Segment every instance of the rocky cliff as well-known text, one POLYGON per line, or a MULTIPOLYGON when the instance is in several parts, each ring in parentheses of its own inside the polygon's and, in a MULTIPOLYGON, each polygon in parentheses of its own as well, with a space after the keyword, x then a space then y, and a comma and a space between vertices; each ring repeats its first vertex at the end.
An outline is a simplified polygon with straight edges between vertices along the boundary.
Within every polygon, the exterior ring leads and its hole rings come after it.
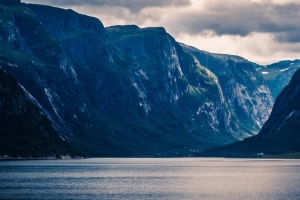
POLYGON ((300 84, 300 71, 298 70, 293 76, 290 82, 278 96, 275 103, 271 114, 269 118, 262 128, 258 135, 252 137, 226 146, 206 151, 203 154, 197 154, 203 156, 234 157, 253 157, 270 156, 279 155, 279 157, 283 157, 286 155, 291 156, 298 155, 294 153, 300 152, 300 136, 299 132, 300 124, 300 105, 299 101, 300 97, 300 92, 299 88, 300 84))
POLYGON ((257 71, 262 74, 268 85, 272 94, 273 98, 276 99, 277 97, 283 89, 284 87, 288 85, 293 75, 296 71, 296 70, 300 68, 300 60, 296 60, 292 61, 280 61, 280 62, 265 66, 258 66, 257 71))
MULTIPOLYGON (((70 158, 82 155, 80 153, 60 138, 58 132, 53 125, 50 119, 42 111, 41 107, 25 88, 18 84, 18 82, 0 68, 0 158, 53 158, 70 158)), ((1 62, 0 67, 5 67, 1 62)))
POLYGON ((203 66, 212 71, 218 78, 223 95, 224 101, 225 101, 230 112, 229 123, 235 123, 233 131, 236 136, 240 139, 257 134, 264 123, 268 118, 273 106, 273 99, 269 89, 261 75, 257 73, 256 69, 258 65, 250 62, 243 58, 238 56, 219 54, 213 54, 190 47, 183 44, 182 45, 185 50, 195 56, 203 66), (231 118, 236 119, 236 121, 230 119, 231 118))
POLYGON ((282 91, 277 98, 271 114, 268 120, 264 125, 257 137, 257 139, 263 148, 262 152, 275 154, 282 153, 296 152, 300 152, 300 136, 299 132, 300 124, 300 105, 299 101, 300 97, 300 72, 298 69, 293 76, 290 82, 282 91))
POLYGON ((7 64, 2 67, 32 94, 51 119, 64 140, 74 144, 84 153, 91 156, 187 156, 206 149, 222 145, 256 134, 269 114, 273 101, 267 86, 253 64, 242 58, 234 56, 212 54, 179 44, 162 28, 140 28, 136 26, 116 26, 104 28, 98 19, 78 14, 73 11, 46 6, 21 4, 16 6, 1 6, 0 45, 0 62, 7 64))
POLYGON ((274 105, 273 109, 269 118, 262 128, 258 135, 252 137, 226 146, 211 150, 206 151, 200 155, 205 156, 240 157, 253 157, 270 156, 279 155, 279 157, 298 155, 294 153, 300 152, 300 136, 299 132, 300 124, 300 105, 299 101, 300 97, 300 71, 297 69, 290 82, 282 91, 278 96, 274 105))

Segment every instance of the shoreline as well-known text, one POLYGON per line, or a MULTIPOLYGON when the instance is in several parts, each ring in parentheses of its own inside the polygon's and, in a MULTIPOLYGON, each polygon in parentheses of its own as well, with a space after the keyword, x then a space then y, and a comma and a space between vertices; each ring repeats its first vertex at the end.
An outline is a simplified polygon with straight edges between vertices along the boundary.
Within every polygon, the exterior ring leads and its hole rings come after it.
POLYGON ((40 157, 23 157, 19 156, 17 157, 13 157, 6 155, 0 155, 0 161, 18 160, 62 160, 79 159, 85 159, 88 157, 75 156, 73 157, 69 155, 63 155, 58 157, 54 156, 40 157))

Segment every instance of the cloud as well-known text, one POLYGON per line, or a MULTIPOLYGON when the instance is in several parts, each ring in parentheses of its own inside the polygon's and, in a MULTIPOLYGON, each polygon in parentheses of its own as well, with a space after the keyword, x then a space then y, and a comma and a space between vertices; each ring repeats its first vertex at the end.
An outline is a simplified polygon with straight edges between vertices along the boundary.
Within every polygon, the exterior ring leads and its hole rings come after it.
POLYGON ((67 6, 71 7, 76 6, 101 6, 116 7, 125 8, 129 10, 133 13, 135 13, 149 7, 168 7, 173 6, 177 7, 186 6, 192 5, 190 0, 83 0, 63 0, 59 1, 47 0, 33 0, 29 2, 32 2, 46 4, 50 5, 66 7, 67 6))
POLYGON ((240 36, 245 37, 253 33, 272 33, 278 42, 300 42, 300 28, 299 24, 300 18, 300 3, 296 0, 200 0, 126 0, 63 0, 59 1, 47 0, 27 0, 27 2, 47 4, 67 8, 73 8, 74 10, 98 17, 103 23, 108 25, 119 24, 136 24, 140 26, 164 26, 172 35, 176 36, 182 33, 194 35, 203 34, 210 32, 219 36, 226 35, 240 36))
POLYGON ((180 34, 177 39, 179 41, 196 47, 199 49, 214 53, 219 53, 228 54, 239 55, 251 61, 256 62, 262 64, 268 64, 276 62, 282 60, 290 60, 299 59, 300 43, 281 43, 274 41, 273 36, 267 33, 254 33, 245 37, 229 35, 224 35, 220 36, 214 35, 205 36, 201 35, 180 34))
POLYGON ((194 34, 194 35, 203 33, 204 35, 207 31, 211 31, 217 35, 232 35, 245 37, 252 33, 273 33, 278 42, 300 42, 300 28, 299 24, 300 18, 300 5, 291 3, 282 5, 275 4, 269 1, 262 2, 250 1, 227 1, 222 4, 220 1, 210 0, 205 3, 201 11, 194 10, 190 12, 183 13, 175 19, 170 19, 168 23, 174 20, 178 22, 179 26, 172 26, 171 31, 177 34, 184 33, 194 34))
POLYGON ((252 61, 267 62, 286 59, 293 59, 299 58, 300 52, 300 0, 84 0, 63 0, 59 1, 49 0, 23 0, 29 3, 45 4, 74 10, 80 13, 85 14, 99 18, 105 26, 128 24, 135 24, 141 27, 158 26, 164 27, 176 40, 196 47, 200 49, 218 53, 225 53, 241 55, 252 61))

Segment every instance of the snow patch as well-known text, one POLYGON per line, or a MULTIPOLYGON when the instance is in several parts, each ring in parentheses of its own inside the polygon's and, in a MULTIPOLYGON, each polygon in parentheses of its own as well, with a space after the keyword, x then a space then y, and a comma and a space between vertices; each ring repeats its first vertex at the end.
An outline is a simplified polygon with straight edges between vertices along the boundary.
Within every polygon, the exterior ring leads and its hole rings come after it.
MULTIPOLYGON (((44 115, 44 113, 46 117, 52 122, 53 126, 57 132, 60 132, 59 128, 52 118, 51 117, 49 113, 45 110, 33 96, 20 84, 19 85, 23 90, 24 91, 27 98, 32 102, 39 107, 41 111, 40 112, 41 115, 44 115)), ((61 135, 60 137, 62 138, 61 135)))
POLYGON ((42 107, 36 99, 25 89, 22 85, 18 83, 18 84, 22 89, 25 93, 26 97, 32 102, 40 108, 42 108, 42 107))
POLYGON ((147 96, 146 95, 139 86, 136 82, 133 82, 132 84, 137 91, 138 93, 138 98, 139 96, 142 100, 142 102, 139 102, 139 105, 143 107, 144 111, 148 114, 151 109, 149 103, 148 105, 146 98, 147 100, 147 96))
POLYGON ((54 104, 54 99, 50 92, 50 89, 44 88, 45 93, 48 98, 49 101, 51 105, 54 112, 60 120, 62 120, 58 113, 58 112, 54 104))
POLYGON ((292 111, 288 116, 286 119, 290 118, 295 111, 292 111))
POLYGON ((281 71, 282 72, 288 70, 290 68, 286 68, 279 71, 281 71))
POLYGON ((70 66, 70 69, 72 73, 74 78, 77 80, 77 75, 73 67, 70 66))
POLYGON ((142 90, 140 88, 136 82, 134 82, 132 83, 136 90, 138 91, 139 95, 138 96, 142 98, 145 98, 146 96, 142 90))
POLYGON ((16 64, 8 63, 7 65, 11 67, 18 67, 18 65, 16 64))
POLYGON ((149 79, 146 73, 141 69, 138 71, 140 75, 142 75, 147 81, 149 79))
POLYGON ((68 74, 67 71, 68 68, 70 72, 72 77, 74 78, 76 82, 78 82, 77 78, 77 74, 73 66, 72 67, 72 63, 66 58, 64 59, 62 59, 60 64, 60 68, 64 71, 65 74, 68 74))
POLYGON ((174 97, 174 98, 176 102, 179 98, 177 94, 175 94, 174 97))

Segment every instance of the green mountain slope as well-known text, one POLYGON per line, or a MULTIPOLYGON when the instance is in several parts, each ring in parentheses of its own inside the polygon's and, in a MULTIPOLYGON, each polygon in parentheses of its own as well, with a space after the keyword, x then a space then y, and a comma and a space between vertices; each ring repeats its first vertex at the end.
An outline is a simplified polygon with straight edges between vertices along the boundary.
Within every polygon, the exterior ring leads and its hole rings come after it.
POLYGON ((30 94, 26 91, 10 76, 1 69, 0 70, 0 155, 3 159, 7 157, 16 158, 20 157, 25 158, 59 158, 73 156, 81 156, 80 153, 60 138, 53 124, 34 102, 30 94))
POLYGON ((192 47, 181 44, 185 50, 195 56, 200 62, 204 66, 213 72, 218 78, 219 82, 224 98, 224 100, 227 104, 228 108, 231 112, 231 117, 237 120, 235 127, 235 135, 241 139, 257 134, 264 123, 268 118, 273 104, 273 100, 270 91, 263 78, 256 70, 257 64, 252 63, 243 58, 238 56, 219 54, 213 54, 203 51, 201 51, 192 47))

